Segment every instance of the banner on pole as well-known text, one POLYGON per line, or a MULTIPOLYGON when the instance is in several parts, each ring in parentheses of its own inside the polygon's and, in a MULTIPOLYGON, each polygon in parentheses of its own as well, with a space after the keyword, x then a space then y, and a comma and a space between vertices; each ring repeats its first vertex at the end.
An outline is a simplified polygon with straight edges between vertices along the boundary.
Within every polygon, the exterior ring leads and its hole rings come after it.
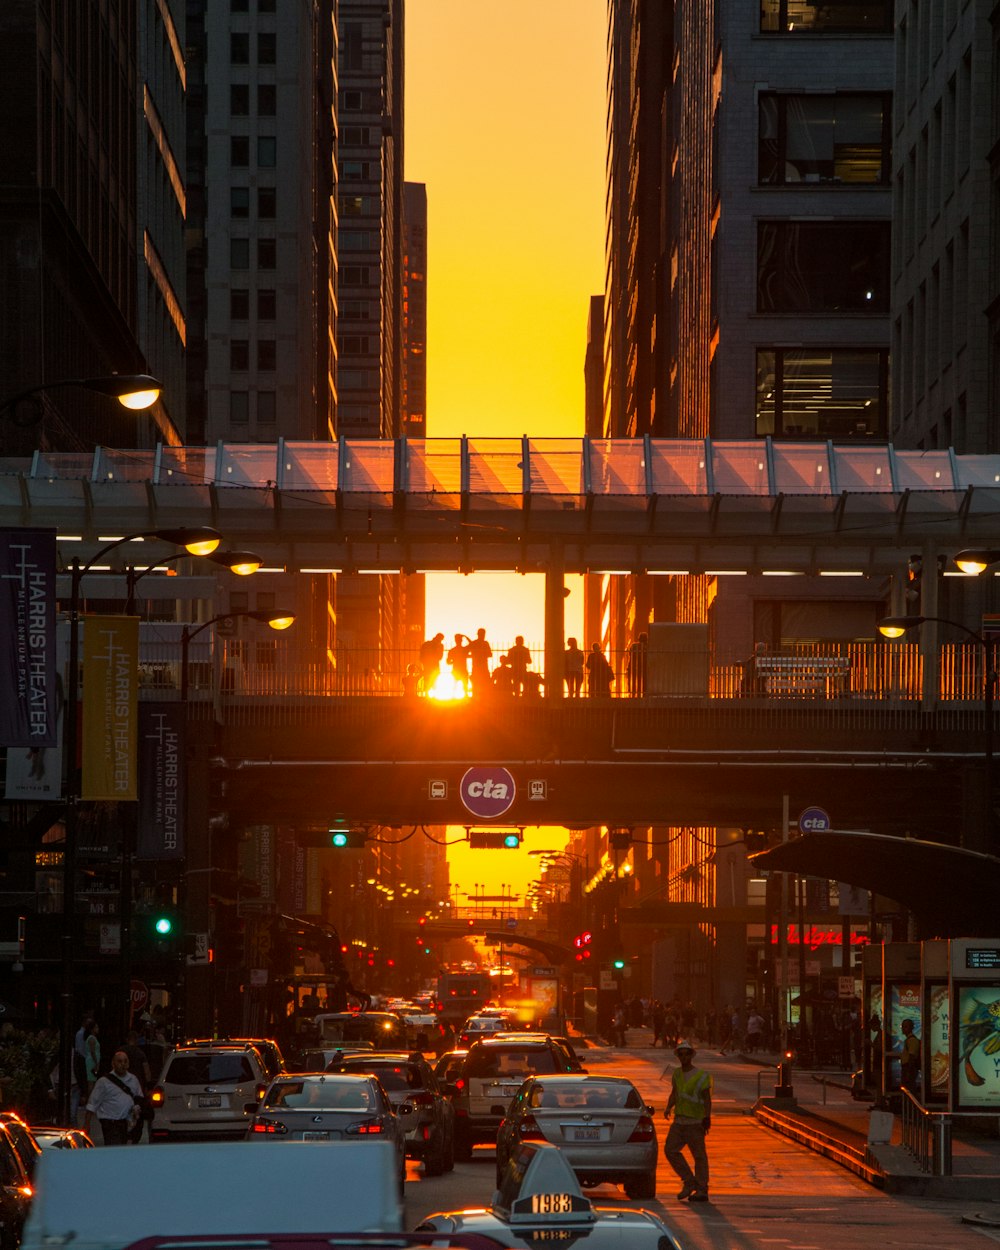
POLYGON ((57 746, 56 716, 57 712, 55 546, 56 531, 48 529, 0 529, 0 687, 5 693, 0 702, 0 745, 33 748, 57 746))
POLYGON ((90 801, 135 801, 137 794, 138 618, 119 616, 86 616, 84 625, 83 658, 82 799, 90 801))
POLYGON ((172 860, 182 858, 184 854, 185 777, 184 705, 177 703, 141 703, 139 710, 139 815, 136 858, 144 860, 172 860))

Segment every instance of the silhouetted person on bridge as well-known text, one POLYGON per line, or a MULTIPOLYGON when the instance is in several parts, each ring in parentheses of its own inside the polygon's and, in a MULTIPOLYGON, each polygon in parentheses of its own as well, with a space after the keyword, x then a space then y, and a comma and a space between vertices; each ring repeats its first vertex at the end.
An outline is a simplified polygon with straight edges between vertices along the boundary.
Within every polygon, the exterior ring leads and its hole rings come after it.
POLYGON ((587 656, 586 664, 588 675, 588 697, 611 697, 611 686, 614 681, 614 670, 602 652, 599 643, 593 642, 591 653, 587 656))
POLYGON ((524 645, 524 636, 516 635, 514 644, 509 650, 506 657, 510 662, 514 693, 519 695, 524 692, 527 671, 532 662, 530 650, 524 645))
POLYGON ((454 646, 448 650, 447 660, 451 670, 454 682, 462 687, 463 691, 468 695, 469 685, 469 673, 468 664, 469 660, 468 637, 461 633, 455 633, 454 638, 454 646))
POLYGON ((628 689, 630 697, 644 697, 646 688, 648 637, 647 632, 641 632, 629 647, 627 667, 628 689))
POLYGON ((467 649, 471 665, 471 683, 473 696, 488 694, 491 688, 491 676, 489 662, 493 654, 491 646, 486 637, 486 630, 481 628, 477 630, 476 638, 469 641, 467 649))
POLYGON ((568 696, 572 698, 578 697, 582 687, 585 657, 575 637, 570 637, 567 641, 567 645, 564 655, 564 675, 568 696))
POLYGON ((432 689, 440 673, 441 664, 444 657, 444 634, 439 632, 422 644, 419 653, 419 658, 421 669, 422 690, 426 694, 432 689))
POLYGON ((513 673, 510 661, 507 656, 503 656, 497 668, 493 671, 492 678, 493 689, 500 695, 513 695, 515 687, 513 673))

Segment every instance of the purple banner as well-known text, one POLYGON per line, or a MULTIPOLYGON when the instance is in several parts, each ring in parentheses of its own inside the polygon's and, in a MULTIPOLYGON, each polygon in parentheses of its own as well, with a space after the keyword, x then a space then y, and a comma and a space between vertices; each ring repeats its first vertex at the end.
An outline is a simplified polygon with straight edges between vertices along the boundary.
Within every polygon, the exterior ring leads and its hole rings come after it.
POLYGON ((0 688, 5 693, 0 702, 0 746, 37 748, 57 746, 56 716, 57 698, 56 646, 55 529, 1 529, 0 534, 0 688))
POLYGON ((184 704, 176 703, 144 703, 139 704, 139 808, 136 858, 144 860, 172 860, 184 858, 185 774, 184 704))

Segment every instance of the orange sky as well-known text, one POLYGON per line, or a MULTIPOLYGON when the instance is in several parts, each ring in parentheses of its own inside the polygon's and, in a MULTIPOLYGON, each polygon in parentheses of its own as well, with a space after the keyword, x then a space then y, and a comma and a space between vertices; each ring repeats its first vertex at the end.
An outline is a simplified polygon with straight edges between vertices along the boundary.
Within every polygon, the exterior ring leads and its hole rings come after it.
MULTIPOLYGON (((584 430, 583 370, 589 297, 603 290, 606 0, 507 0, 503 5, 466 0, 406 0, 405 178, 426 184, 428 207, 428 436, 580 436, 584 430)), ((473 633, 481 624, 496 641, 511 641, 516 632, 541 645, 543 590, 540 576, 428 576, 427 632, 473 633)), ((464 852, 451 852, 454 879, 463 885, 508 883, 518 893, 537 875, 537 862, 518 852, 464 852)), ((571 579, 566 632, 581 635, 582 609, 578 579, 571 579)), ((546 830, 525 838, 527 845, 562 846, 566 833, 546 830)))

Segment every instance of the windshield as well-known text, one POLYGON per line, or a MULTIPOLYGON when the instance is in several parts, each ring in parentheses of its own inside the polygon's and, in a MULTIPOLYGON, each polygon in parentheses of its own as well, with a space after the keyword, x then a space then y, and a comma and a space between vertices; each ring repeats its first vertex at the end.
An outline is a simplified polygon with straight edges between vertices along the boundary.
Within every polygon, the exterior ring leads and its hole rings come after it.
POLYGON ((549 1082, 537 1085, 531 1090, 530 1102, 531 1108, 556 1109, 579 1109, 583 1110, 598 1109, 640 1109, 643 1105, 639 1092, 632 1085, 622 1082, 595 1082, 588 1081, 562 1084, 549 1082))
POLYGON ((558 1071, 554 1056, 547 1048, 494 1048, 485 1046, 478 1050, 471 1050, 467 1062, 467 1076, 472 1077, 500 1077, 519 1080, 531 1074, 551 1074, 558 1071))
POLYGON ((310 1081, 282 1083, 271 1087, 264 1104, 267 1109, 282 1108, 293 1110, 368 1111, 373 1104, 372 1092, 367 1084, 360 1082, 317 1081, 310 1081))
POLYGON ((424 1088, 424 1081, 418 1068, 411 1064, 379 1064, 355 1062, 341 1066, 338 1070, 362 1073, 373 1073, 378 1077, 386 1091, 390 1093, 411 1090, 419 1090, 424 1088))
POLYGON ((254 1076, 247 1056, 243 1054, 212 1053, 214 1054, 174 1055, 164 1076, 164 1083, 188 1086, 211 1084, 236 1084, 253 1080, 254 1076))

